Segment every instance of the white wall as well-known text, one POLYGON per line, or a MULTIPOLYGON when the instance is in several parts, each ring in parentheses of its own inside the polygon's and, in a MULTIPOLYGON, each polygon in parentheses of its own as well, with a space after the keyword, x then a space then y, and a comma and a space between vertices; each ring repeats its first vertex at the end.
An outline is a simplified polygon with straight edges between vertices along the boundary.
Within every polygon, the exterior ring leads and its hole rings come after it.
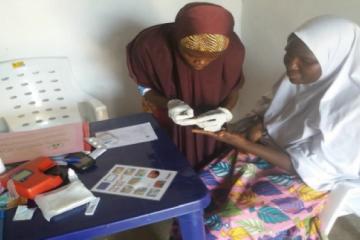
POLYGON ((287 36, 306 20, 319 15, 328 14, 333 14, 348 18, 360 24, 360 1, 356 0, 289 0, 242 0, 242 16, 241 20, 242 38, 247 52, 245 60, 245 69, 246 83, 241 92, 241 96, 237 108, 241 114, 246 113, 260 96, 271 88, 272 84, 277 80, 285 70, 282 63, 282 59, 287 36))
MULTIPOLYGON (((0 0, 0 61, 21 58, 41 56, 66 56, 70 58, 76 81, 82 89, 104 102, 108 107, 111 116, 118 116, 140 111, 140 103, 135 84, 129 79, 125 57, 125 46, 139 31, 146 27, 156 24, 173 21, 178 10, 185 4, 193 1, 179 0, 135 0, 131 1, 119 0, 38 0, 34 1, 22 0, 0 0)), ((241 1, 235 0, 228 0, 218 1, 214 0, 209 2, 219 3, 231 11, 236 19, 236 31, 240 33, 240 23, 241 1)))
MULTIPOLYGON (((125 46, 141 29, 155 24, 172 21, 180 8, 191 0, 138 0, 134 1, 116 0, 39 0, 35 1, 19 0, 0 0, 0 61, 12 59, 39 56, 66 56, 70 58, 77 83, 87 92, 102 100, 108 107, 111 116, 123 115, 140 111, 139 97, 134 83, 129 79, 125 59, 125 46)), ((235 30, 240 36, 246 48, 245 69, 246 82, 241 94, 236 110, 236 117, 249 111, 260 95, 270 89, 271 85, 275 82, 284 70, 282 63, 282 57, 287 35, 305 20, 318 15, 332 13, 349 18, 360 24, 360 1, 356 0, 270 0, 214 0, 209 2, 221 4, 232 12, 235 18, 235 30)))

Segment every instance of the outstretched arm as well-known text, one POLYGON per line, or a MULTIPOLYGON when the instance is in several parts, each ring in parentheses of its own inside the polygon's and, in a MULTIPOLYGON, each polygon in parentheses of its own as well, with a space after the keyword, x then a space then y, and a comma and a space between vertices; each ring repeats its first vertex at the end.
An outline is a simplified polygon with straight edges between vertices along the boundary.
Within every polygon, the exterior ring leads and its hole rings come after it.
POLYGON ((192 129, 193 133, 205 135, 212 137, 219 141, 221 141, 234 146, 239 149, 250 153, 256 155, 281 168, 291 174, 296 173, 291 162, 290 158, 287 153, 280 151, 277 149, 266 146, 247 140, 244 135, 225 131, 214 132, 210 132, 198 129, 192 129))

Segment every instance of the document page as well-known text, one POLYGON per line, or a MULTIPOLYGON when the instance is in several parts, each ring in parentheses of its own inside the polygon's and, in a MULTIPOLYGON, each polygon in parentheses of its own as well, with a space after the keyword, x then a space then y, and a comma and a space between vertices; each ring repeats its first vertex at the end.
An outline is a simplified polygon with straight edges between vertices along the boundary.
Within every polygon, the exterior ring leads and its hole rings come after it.
POLYGON ((114 148, 134 144, 151 141, 158 139, 150 123, 149 122, 136 125, 114 129, 107 131, 101 132, 97 132, 95 135, 97 139, 101 141, 107 148, 114 148))

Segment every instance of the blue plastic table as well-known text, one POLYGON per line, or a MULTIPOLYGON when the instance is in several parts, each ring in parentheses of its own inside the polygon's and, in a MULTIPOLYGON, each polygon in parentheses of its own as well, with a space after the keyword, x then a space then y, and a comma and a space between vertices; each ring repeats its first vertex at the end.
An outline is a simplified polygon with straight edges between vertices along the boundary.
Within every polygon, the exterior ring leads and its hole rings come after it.
POLYGON ((91 130, 92 134, 99 131, 103 131, 146 122, 150 122, 159 139, 155 141, 126 146, 109 150, 97 159, 97 169, 78 176, 90 190, 115 164, 122 164, 179 171, 170 186, 160 201, 97 193, 93 194, 102 198, 94 216, 86 216, 81 212, 55 222, 47 222, 43 217, 40 210, 36 210, 33 219, 29 221, 11 221, 16 210, 11 210, 6 213, 4 229, 4 239, 14 240, 27 239, 86 239, 103 236, 176 217, 179 221, 182 235, 184 239, 200 240, 205 238, 203 218, 203 210, 210 202, 209 194, 206 188, 182 155, 178 151, 166 133, 160 128, 150 114, 143 113, 125 117, 97 122, 91 124, 91 130))

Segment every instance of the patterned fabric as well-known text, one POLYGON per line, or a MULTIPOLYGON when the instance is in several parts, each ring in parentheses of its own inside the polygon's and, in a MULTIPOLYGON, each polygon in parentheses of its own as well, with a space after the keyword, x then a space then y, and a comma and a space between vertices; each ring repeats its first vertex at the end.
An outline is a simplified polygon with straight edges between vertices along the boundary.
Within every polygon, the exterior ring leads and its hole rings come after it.
POLYGON ((319 229, 319 220, 317 216, 323 207, 328 193, 315 191, 306 185, 296 176, 289 175, 282 170, 255 156, 238 152, 233 150, 224 157, 216 159, 205 168, 199 175, 212 193, 212 202, 206 211, 205 222, 208 235, 207 239, 239 240, 248 239, 268 240, 287 239, 305 239, 309 240, 322 238, 319 229))
POLYGON ((220 34, 197 34, 193 35, 187 36, 180 40, 180 43, 182 47, 193 50, 203 52, 217 53, 225 50, 227 47, 229 43, 229 39, 225 36, 220 34))

